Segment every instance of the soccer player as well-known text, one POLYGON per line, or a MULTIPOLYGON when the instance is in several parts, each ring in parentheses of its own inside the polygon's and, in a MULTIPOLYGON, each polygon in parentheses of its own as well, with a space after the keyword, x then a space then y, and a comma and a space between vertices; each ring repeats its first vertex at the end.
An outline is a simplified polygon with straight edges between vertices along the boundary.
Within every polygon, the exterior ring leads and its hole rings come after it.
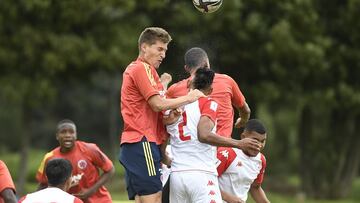
POLYGON ((137 59, 129 64, 123 74, 123 81, 121 89, 121 113, 124 123, 124 128, 121 137, 120 156, 119 160, 125 169, 125 177, 129 199, 144 203, 161 203, 161 198, 162 184, 160 178, 160 162, 162 157, 164 163, 168 163, 169 159, 165 154, 165 148, 160 146, 165 140, 166 131, 162 121, 162 116, 161 111, 169 109, 174 109, 178 107, 195 101, 204 94, 198 90, 193 90, 186 95, 175 99, 164 99, 164 88, 156 71, 165 57, 168 44, 171 40, 171 36, 164 29, 157 27, 147 27, 141 34, 138 41, 139 54, 137 59))
MULTIPOLYGON (((210 96, 213 99, 218 103, 217 118, 217 134, 227 137, 231 137, 232 132, 233 128, 233 123, 234 113, 233 106, 238 110, 239 116, 235 123, 235 127, 239 128, 244 126, 248 120, 250 116, 250 108, 246 102, 244 97, 237 84, 230 76, 224 74, 220 74, 216 73, 212 86, 213 90, 210 96)), ((190 49, 186 52, 184 57, 185 63, 184 69, 189 73, 190 73, 190 77, 186 79, 174 84, 169 87, 165 95, 170 98, 176 98, 183 95, 187 94, 189 87, 189 83, 194 74, 198 68, 202 67, 206 67, 210 68, 209 59, 207 53, 203 49, 196 47, 190 49)))
POLYGON ((82 200, 66 192, 71 186, 72 165, 68 160, 60 158, 56 158, 48 161, 45 171, 48 182, 48 187, 44 189, 38 191, 27 195, 23 197, 19 200, 19 203, 25 203, 46 202, 50 202, 73 203, 83 203, 82 200))
POLYGON ((73 169, 73 185, 67 192, 76 196, 83 200, 86 203, 95 203, 99 202, 106 203, 111 203, 112 201, 110 194, 104 185, 113 175, 115 170, 111 161, 95 144, 77 141, 77 132, 75 123, 70 120, 66 119, 58 122, 56 137, 59 143, 59 147, 46 154, 37 172, 36 177, 37 180, 40 184, 39 189, 44 188, 48 186, 48 180, 46 177, 44 170, 49 160, 55 158, 63 158, 70 161, 73 169), (100 170, 103 173, 100 175, 100 170))
MULTIPOLYGON (((219 147, 217 151, 217 158, 221 161, 217 168, 219 178, 219 182, 223 200, 227 202, 246 202, 249 190, 256 203, 267 203, 271 202, 267 199, 266 195, 261 186, 263 181, 266 164, 265 156, 257 150, 244 150, 233 148, 223 147, 219 147)), ((247 138, 254 139, 261 143, 261 149, 264 149, 267 136, 265 127, 260 120, 254 119, 250 119, 246 125, 244 131, 241 135, 242 138, 247 138)))
POLYGON ((15 203, 17 202, 15 194, 15 187, 9 171, 5 163, 1 160, 0 161, 0 203, 15 203))
MULTIPOLYGON (((184 106, 181 115, 174 123, 167 126, 167 130, 170 135, 171 150, 173 158, 171 165, 170 188, 170 203, 201 202, 205 202, 218 203, 222 202, 221 196, 218 183, 216 167, 216 146, 224 146, 240 148, 245 148, 251 150, 259 150, 260 145, 255 140, 251 139, 236 140, 229 138, 217 135, 215 126, 216 120, 216 116, 218 105, 214 100, 209 97, 203 97, 194 102, 184 106)), ((212 90, 211 86, 214 78, 215 73, 211 70, 207 68, 198 68, 191 83, 192 88, 201 90, 205 95, 209 95, 212 90)), ((173 116, 167 117, 172 120, 173 116)))

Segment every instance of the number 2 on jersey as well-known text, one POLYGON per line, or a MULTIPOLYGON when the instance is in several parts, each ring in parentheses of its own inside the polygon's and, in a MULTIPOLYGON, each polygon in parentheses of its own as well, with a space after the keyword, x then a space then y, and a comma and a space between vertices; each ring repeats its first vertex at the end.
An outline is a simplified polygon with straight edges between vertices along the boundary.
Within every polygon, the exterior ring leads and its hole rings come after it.
POLYGON ((183 127, 186 126, 187 122, 187 118, 186 111, 185 111, 182 113, 183 121, 178 124, 179 134, 179 136, 180 140, 185 141, 187 141, 191 139, 191 135, 184 135, 184 132, 183 127))

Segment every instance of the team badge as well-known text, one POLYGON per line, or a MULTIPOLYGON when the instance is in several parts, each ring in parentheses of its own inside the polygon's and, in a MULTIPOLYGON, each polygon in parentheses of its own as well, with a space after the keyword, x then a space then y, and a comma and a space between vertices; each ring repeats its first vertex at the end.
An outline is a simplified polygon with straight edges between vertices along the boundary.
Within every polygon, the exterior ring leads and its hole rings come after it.
POLYGON ((86 161, 81 159, 82 160, 79 160, 77 164, 78 166, 78 168, 83 169, 85 169, 87 166, 87 162, 86 161))

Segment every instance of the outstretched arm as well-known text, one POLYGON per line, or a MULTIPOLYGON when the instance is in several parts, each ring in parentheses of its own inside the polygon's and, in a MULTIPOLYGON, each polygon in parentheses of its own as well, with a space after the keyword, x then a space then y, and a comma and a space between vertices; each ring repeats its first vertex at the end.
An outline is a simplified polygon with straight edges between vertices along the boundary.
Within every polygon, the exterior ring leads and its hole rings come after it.
POLYGON ((251 111, 247 103, 245 102, 243 106, 239 108, 237 108, 239 113, 239 116, 235 123, 235 128, 239 128, 244 127, 247 122, 248 121, 250 117, 251 111))
POLYGON ((222 190, 220 190, 222 198, 222 199, 228 203, 246 203, 240 199, 240 198, 236 196, 226 192, 222 190))
POLYGON ((16 197, 13 190, 11 188, 7 188, 2 191, 1 192, 1 197, 4 199, 5 203, 17 203, 16 197))
POLYGON ((256 184, 258 183, 253 183, 250 188, 250 193, 252 197, 256 203, 270 203, 270 202, 267 198, 265 193, 261 186, 262 185, 256 184))
POLYGON ((205 143, 216 146, 233 147, 245 150, 251 149, 252 150, 257 150, 259 151, 261 146, 259 142, 254 139, 249 138, 245 138, 241 140, 237 140, 229 138, 224 137, 216 134, 212 132, 213 126, 214 128, 214 123, 209 117, 205 116, 201 116, 198 126, 198 137, 199 141, 205 143))

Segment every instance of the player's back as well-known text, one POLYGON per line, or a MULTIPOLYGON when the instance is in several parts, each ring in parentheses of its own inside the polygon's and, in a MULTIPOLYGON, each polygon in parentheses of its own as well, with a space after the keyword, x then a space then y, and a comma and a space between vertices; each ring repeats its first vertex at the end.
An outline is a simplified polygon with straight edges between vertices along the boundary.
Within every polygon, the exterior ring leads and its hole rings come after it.
MULTIPOLYGON (((208 98, 200 98, 200 99, 183 107, 183 112, 181 116, 178 121, 171 125, 167 126, 167 130, 170 135, 170 141, 172 148, 171 150, 173 157, 172 165, 171 166, 172 172, 181 171, 198 170, 212 173, 217 174, 215 166, 216 158, 216 148, 208 144, 202 143, 198 140, 198 135, 197 128, 200 118, 203 114, 202 109, 204 109, 204 106, 217 106, 216 102, 208 98)), ((214 127, 213 131, 216 132, 216 127, 214 127)))

